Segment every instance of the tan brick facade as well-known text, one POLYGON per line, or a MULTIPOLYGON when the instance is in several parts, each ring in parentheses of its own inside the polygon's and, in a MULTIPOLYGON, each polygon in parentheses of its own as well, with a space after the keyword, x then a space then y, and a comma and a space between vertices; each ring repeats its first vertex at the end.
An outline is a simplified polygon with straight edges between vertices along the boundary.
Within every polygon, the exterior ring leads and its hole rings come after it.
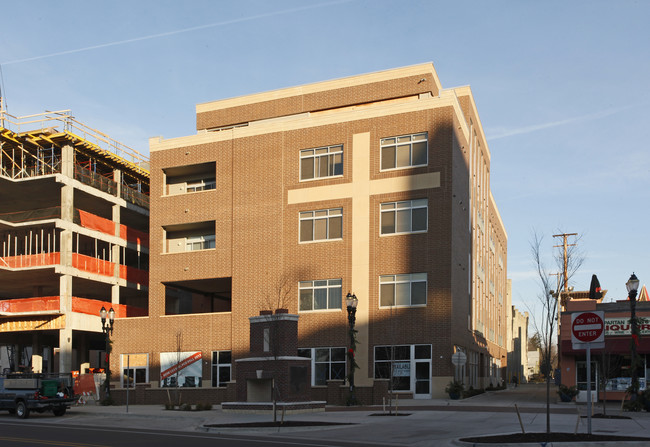
MULTIPOLYGON (((480 203, 472 165, 477 146, 471 135, 476 131, 488 173, 489 155, 469 89, 442 90, 432 65, 422 65, 196 106, 198 135, 169 140, 151 139, 151 270, 149 318, 118 321, 114 349, 120 353, 150 353, 149 377, 154 386, 160 374, 159 353, 176 351, 176 333, 182 332, 182 350, 203 352, 203 386, 209 386, 211 351, 232 350, 233 362, 249 351, 249 317, 258 314, 277 294, 278 279, 285 278, 291 290, 282 306, 298 316, 298 348, 348 347, 345 295, 350 290, 360 299, 357 317, 358 342, 356 382, 359 387, 385 387, 385 381, 375 380, 374 346, 430 345, 428 392, 414 384, 415 357, 410 359, 412 384, 404 393, 421 397, 441 395, 455 372, 450 360, 456 349, 474 352, 483 366, 477 376, 485 386, 490 372, 486 366, 505 355, 506 307, 490 297, 488 287, 475 287, 475 262, 492 266, 488 244, 476 235, 476 217, 471 206, 480 208, 485 232, 495 238, 505 263, 507 248, 506 233, 489 190, 489 177, 484 176, 481 191, 487 188, 487 201, 480 203), (165 285, 215 278, 231 278, 231 312, 165 315, 165 285), (380 139, 427 132, 427 166, 381 171, 380 139), (427 199, 427 232, 381 236, 381 203, 427 199), (383 275, 426 273, 426 305, 381 307, 379 277, 383 275), (172 196, 165 195, 165 169, 216 162, 216 189, 172 196), (300 181, 300 150, 343 144, 343 176, 300 181), (165 254, 165 229, 200 222, 214 222, 215 249, 165 254), (300 244, 299 212, 342 208, 342 238, 300 244), (342 279, 342 303, 341 308, 306 312, 299 309, 298 281, 342 279), (476 320, 498 334, 502 327, 502 342, 483 339, 476 331, 476 320), (205 131, 234 125, 242 125, 231 129, 205 131)), ((506 265, 485 270, 484 284, 492 281, 505 297, 506 265)), ((314 387, 314 397, 333 395, 323 387, 314 387)), ((463 375, 469 381, 469 367, 463 375)))

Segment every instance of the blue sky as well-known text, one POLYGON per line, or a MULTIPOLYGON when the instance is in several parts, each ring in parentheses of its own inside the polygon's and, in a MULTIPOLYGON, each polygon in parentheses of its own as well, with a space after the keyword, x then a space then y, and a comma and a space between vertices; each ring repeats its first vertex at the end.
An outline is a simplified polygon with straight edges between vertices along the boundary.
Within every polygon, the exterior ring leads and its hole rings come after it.
POLYGON ((1 86, 10 114, 23 115, 70 108, 77 119, 146 154, 149 136, 178 137, 195 133, 195 104, 209 101, 432 61, 445 88, 471 84, 492 156, 491 187, 509 235, 508 275, 513 281, 513 303, 523 311, 534 305, 540 289, 531 264, 530 246, 533 230, 545 235, 544 247, 550 256, 556 243, 551 234, 577 231, 586 261, 573 283, 577 290, 587 290, 592 273, 597 274, 609 300, 625 298, 625 282, 634 270, 642 283, 650 284, 650 263, 646 257, 650 158, 650 31, 647 25, 650 1, 447 1, 329 0, 235 1, 6 1, 2 1, 2 26, 0 30, 1 86))

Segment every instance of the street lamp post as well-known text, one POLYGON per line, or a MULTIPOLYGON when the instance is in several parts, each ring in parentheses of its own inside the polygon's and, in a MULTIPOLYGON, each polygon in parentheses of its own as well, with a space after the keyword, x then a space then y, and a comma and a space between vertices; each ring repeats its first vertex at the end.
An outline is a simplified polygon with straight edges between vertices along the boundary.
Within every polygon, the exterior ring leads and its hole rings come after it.
POLYGON ((626 285, 630 302, 630 321, 632 341, 631 346, 631 389, 632 399, 636 399, 638 393, 639 387, 637 367, 637 357, 638 329, 638 325, 636 315, 636 300, 639 281, 635 274, 633 273, 627 282, 626 285))
POLYGON ((350 394, 348 403, 352 405, 356 404, 354 379, 355 369, 355 356, 356 342, 355 335, 356 309, 358 304, 358 300, 355 294, 347 293, 346 300, 348 319, 350 343, 350 347, 348 351, 349 365, 349 374, 350 394))
POLYGON ((102 330, 105 336, 106 354, 106 381, 105 385, 106 399, 108 400, 110 396, 110 335, 112 335, 114 323, 115 315, 115 310, 111 307, 108 313, 103 305, 100 312, 101 323, 102 325, 102 330), (108 315, 108 324, 107 321, 107 313, 108 315))

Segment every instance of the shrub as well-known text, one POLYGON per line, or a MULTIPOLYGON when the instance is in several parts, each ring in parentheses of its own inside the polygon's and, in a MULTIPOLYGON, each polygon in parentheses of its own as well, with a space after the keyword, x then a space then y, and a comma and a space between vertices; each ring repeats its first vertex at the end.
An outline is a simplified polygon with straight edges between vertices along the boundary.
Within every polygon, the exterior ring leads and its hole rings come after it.
POLYGON ((212 404, 207 402, 201 402, 203 403, 198 403, 196 406, 196 410, 199 411, 208 411, 212 409, 212 404))
POLYGON ((180 409, 183 411, 192 411, 192 405, 187 403, 180 405, 180 409))
POLYGON ((579 394, 579 392, 575 386, 573 386, 567 387, 566 385, 560 384, 557 392, 563 402, 570 402, 573 398, 579 394))
POLYGON ((460 382, 456 380, 454 380, 448 384, 445 389, 445 392, 448 393, 451 399, 456 399, 460 398, 464 390, 464 385, 460 382))
POLYGON ((463 391, 462 394, 463 399, 475 396, 481 394, 485 393, 485 390, 481 388, 482 389, 475 389, 471 386, 467 391, 463 391))

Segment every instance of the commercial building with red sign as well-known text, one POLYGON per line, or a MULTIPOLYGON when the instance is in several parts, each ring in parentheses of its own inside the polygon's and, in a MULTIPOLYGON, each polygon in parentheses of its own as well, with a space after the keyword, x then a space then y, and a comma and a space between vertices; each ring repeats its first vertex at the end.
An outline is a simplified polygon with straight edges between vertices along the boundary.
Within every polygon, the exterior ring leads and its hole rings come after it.
POLYGON ((604 332, 605 348, 592 348, 591 361, 593 400, 598 396, 598 400, 614 400, 621 401, 625 396, 625 392, 631 383, 631 344, 636 342, 640 365, 637 371, 641 390, 645 389, 647 380, 650 380, 650 303, 648 299, 644 289, 640 294, 636 304, 636 313, 640 335, 636 341, 631 337, 630 312, 630 300, 622 300, 604 303, 602 299, 594 300, 586 298, 585 292, 572 292, 569 299, 564 301, 560 321, 560 351, 559 368, 561 372, 561 382, 568 386, 575 385, 581 391, 576 400, 586 401, 587 380, 586 353, 584 347, 578 350, 572 340, 572 334, 575 329, 572 325, 572 315, 579 314, 593 315, 594 311, 604 311, 604 321, 591 326, 586 323, 578 328, 586 328, 583 335, 585 341, 593 339, 601 326, 604 332))

